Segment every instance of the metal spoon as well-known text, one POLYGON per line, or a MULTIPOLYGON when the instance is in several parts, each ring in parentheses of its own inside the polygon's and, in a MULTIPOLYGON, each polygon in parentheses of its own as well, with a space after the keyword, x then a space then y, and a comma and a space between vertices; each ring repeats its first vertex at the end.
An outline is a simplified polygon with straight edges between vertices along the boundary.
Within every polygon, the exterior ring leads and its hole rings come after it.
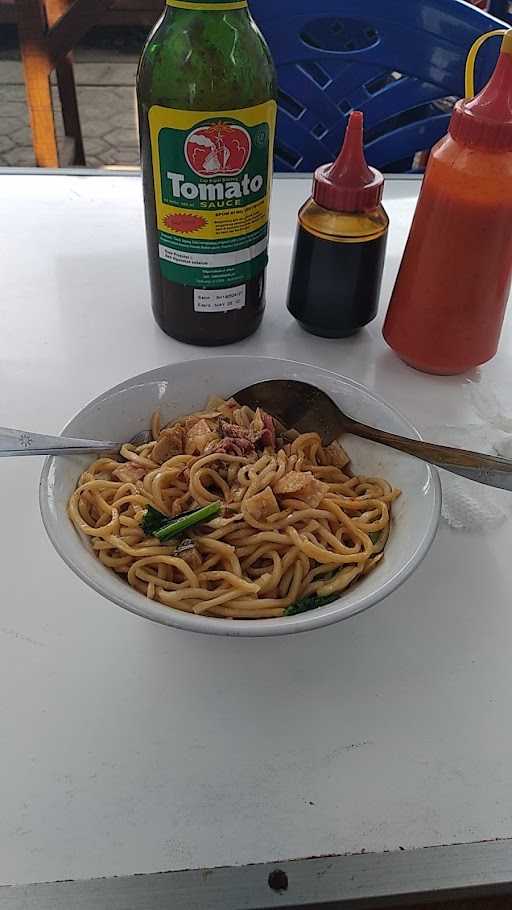
POLYGON ((233 398, 242 405, 247 405, 253 409, 260 406, 282 422, 286 427, 293 428, 300 432, 318 432, 323 444, 327 445, 344 433, 350 433, 404 452, 447 471, 490 486, 512 491, 512 462, 502 458, 399 436, 361 423, 345 414, 326 393, 307 383, 291 380, 270 380, 254 384, 234 394, 233 398))
MULTIPOLYGON (((82 454, 103 452, 117 454, 124 443, 109 441, 99 441, 66 437, 45 435, 9 428, 0 427, 0 457, 7 456, 82 454)), ((148 440, 148 431, 142 431, 131 439, 130 443, 136 445, 141 444, 148 440)))

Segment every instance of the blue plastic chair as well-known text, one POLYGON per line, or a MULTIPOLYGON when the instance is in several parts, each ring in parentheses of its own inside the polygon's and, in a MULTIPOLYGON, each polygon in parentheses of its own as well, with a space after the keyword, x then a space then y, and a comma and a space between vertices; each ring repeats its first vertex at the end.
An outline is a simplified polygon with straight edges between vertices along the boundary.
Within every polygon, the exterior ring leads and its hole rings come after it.
POLYGON ((491 0, 488 10, 489 13, 503 20, 508 24, 512 24, 512 4, 511 0, 491 0))
MULTIPOLYGON (((251 9, 270 46, 278 72, 279 86, 278 119, 275 153, 275 170, 293 172, 311 171, 320 164, 333 159, 339 149, 348 113, 353 109, 363 110, 365 118, 365 149, 369 163, 383 170, 400 172, 410 170, 415 152, 430 148, 446 131, 450 114, 448 106, 439 102, 451 96, 461 97, 464 92, 464 61, 471 44, 481 33, 504 26, 503 22, 460 0, 251 0, 251 9)), ((475 84, 481 86, 490 74, 498 53, 499 37, 486 43, 478 55, 475 84)))

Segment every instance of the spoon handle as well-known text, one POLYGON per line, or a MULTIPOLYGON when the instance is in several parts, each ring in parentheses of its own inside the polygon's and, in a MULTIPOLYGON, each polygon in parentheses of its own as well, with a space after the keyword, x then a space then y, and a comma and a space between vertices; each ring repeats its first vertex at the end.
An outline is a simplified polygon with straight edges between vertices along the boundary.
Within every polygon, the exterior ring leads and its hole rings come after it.
POLYGON ((458 448, 445 446, 399 436, 349 419, 343 423, 345 431, 404 452, 445 470, 486 485, 512 491, 512 461, 497 457, 458 448))
POLYGON ((20 456, 50 454, 80 454, 92 452, 108 452, 119 447, 117 443, 105 441, 86 440, 38 434, 11 428, 0 427, 0 457, 7 456, 20 456))

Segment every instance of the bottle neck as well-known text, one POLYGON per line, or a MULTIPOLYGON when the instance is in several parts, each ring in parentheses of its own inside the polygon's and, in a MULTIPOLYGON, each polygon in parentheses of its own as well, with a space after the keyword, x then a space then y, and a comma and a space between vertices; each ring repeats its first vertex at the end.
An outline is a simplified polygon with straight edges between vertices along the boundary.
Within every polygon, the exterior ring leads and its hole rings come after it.
POLYGON ((227 12, 237 10, 248 10, 247 0, 166 0, 166 6, 177 9, 196 11, 219 12, 227 12))

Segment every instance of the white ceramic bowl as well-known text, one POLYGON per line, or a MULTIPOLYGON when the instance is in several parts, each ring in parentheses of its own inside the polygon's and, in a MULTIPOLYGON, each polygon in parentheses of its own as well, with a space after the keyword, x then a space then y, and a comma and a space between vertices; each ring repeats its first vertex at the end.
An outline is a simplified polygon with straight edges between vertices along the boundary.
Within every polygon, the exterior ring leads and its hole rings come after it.
MULTIPOLYGON (((423 462, 385 447, 349 436, 343 441, 357 473, 384 476, 403 491, 393 508, 393 524, 384 559, 377 569, 341 595, 340 599, 324 607, 300 615, 264 620, 233 620, 196 615, 172 609, 147 599, 97 560, 87 542, 76 532, 67 515, 66 505, 81 472, 92 459, 89 455, 50 457, 44 464, 40 484, 40 506, 45 527, 54 546, 67 565, 87 584, 103 596, 128 610, 162 624, 205 633, 242 636, 261 636, 291 633, 315 628, 345 619, 381 601, 395 590, 414 570, 428 551, 438 526, 441 498, 438 474, 423 462)), ((280 359, 244 355, 204 358, 165 366, 129 379, 92 401, 71 420, 63 430, 63 435, 85 438, 126 440, 147 427, 151 413, 159 407, 164 421, 200 408, 212 392, 227 397, 239 389, 260 380, 275 378, 301 379, 325 390, 348 414, 387 430, 412 437, 419 435, 407 419, 367 389, 351 380, 313 366, 280 359)))

